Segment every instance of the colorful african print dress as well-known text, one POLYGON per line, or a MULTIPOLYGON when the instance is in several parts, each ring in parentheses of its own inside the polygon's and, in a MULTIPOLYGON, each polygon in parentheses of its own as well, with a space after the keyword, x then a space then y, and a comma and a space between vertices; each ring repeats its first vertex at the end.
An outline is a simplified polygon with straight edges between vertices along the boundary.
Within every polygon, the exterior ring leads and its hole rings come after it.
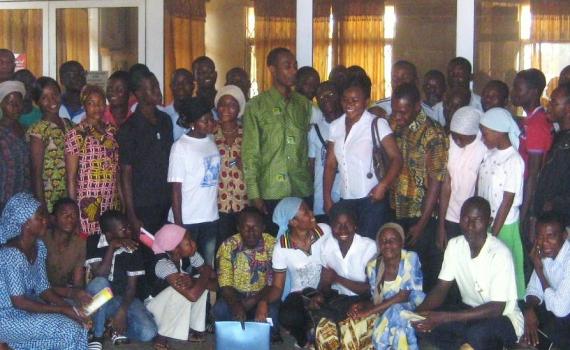
POLYGON ((32 349, 51 350, 79 350, 87 349, 87 331, 79 324, 62 314, 46 313, 33 313, 14 308, 10 297, 24 295, 36 300, 49 286, 45 265, 47 250, 42 242, 38 242, 38 254, 34 263, 30 263, 22 252, 16 248, 8 247, 0 248, 0 339, 8 344, 12 350, 28 350, 32 349))
POLYGON ((44 155, 42 175, 44 186, 44 196, 48 211, 51 212, 53 208, 53 204, 59 199, 67 196, 66 181, 66 172, 64 156, 65 140, 65 133, 72 127, 72 123, 66 119, 62 119, 64 126, 64 130, 60 129, 56 124, 49 121, 41 120, 30 127, 27 132, 27 140, 29 141, 31 137, 36 137, 40 139, 44 147, 44 155))
POLYGON ((82 122, 69 131, 66 136, 65 147, 65 153, 79 156, 79 164, 77 178, 77 199, 80 210, 80 221, 83 232, 88 235, 100 234, 99 216, 109 209, 119 209, 118 190, 119 150, 118 144, 115 138, 116 128, 106 123, 103 133, 86 123, 82 122))

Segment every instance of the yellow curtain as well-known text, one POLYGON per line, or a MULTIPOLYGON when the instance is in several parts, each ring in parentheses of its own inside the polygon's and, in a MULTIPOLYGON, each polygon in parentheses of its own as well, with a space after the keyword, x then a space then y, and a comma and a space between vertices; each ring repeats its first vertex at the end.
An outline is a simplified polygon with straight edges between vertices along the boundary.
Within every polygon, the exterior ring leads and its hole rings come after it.
POLYGON ((164 84, 165 88, 163 93, 165 97, 165 102, 168 103, 172 101, 172 93, 169 88, 171 76, 175 69, 180 68, 184 68, 191 70, 192 61, 197 57, 205 55, 205 21, 206 15, 205 4, 205 0, 165 0, 164 29, 164 84))
POLYGON ((271 85, 271 76, 266 63, 267 56, 271 49, 278 47, 284 47, 290 49, 293 53, 296 45, 296 0, 254 0, 255 22, 255 36, 254 40, 257 74, 258 90, 261 92, 267 90, 271 85))
POLYGON ((90 67, 89 52, 89 39, 88 16, 88 9, 84 8, 70 8, 68 9, 57 9, 56 14, 57 57, 56 61, 58 67, 63 63, 70 60, 75 60, 82 64, 87 71, 90 67))
POLYGON ((39 9, 31 9, 27 10, 0 10, 0 47, 9 49, 13 52, 19 54, 26 54, 27 63, 25 67, 37 76, 43 75, 42 62, 42 11, 39 9))
POLYGON ((328 58, 329 54, 328 50, 331 43, 329 35, 330 19, 332 0, 314 0, 313 5, 313 66, 318 72, 321 78, 321 81, 327 80, 329 75, 328 58))
POLYGON ((534 42, 570 42, 570 0, 531 0, 531 7, 532 19, 531 40, 534 42))
POLYGON ((335 28, 333 34, 333 63, 347 66, 358 65, 364 68, 372 81, 372 99, 377 99, 384 96, 384 77, 383 50, 384 46, 383 29, 384 0, 353 0, 349 1, 339 0, 333 0, 333 15, 335 19, 335 28))

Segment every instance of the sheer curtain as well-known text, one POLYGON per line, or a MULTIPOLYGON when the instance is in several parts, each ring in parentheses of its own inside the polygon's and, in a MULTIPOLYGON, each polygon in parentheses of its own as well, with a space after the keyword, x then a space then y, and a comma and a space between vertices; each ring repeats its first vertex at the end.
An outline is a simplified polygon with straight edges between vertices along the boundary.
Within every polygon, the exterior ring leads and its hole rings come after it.
POLYGON ((318 72, 322 81, 327 80, 328 79, 329 69, 333 67, 328 67, 329 47, 331 44, 331 38, 329 37, 330 19, 332 0, 314 0, 313 5, 313 66, 318 72))
POLYGON ((172 74, 176 68, 185 68, 191 70, 191 64, 194 59, 205 54, 205 21, 206 15, 205 4, 205 0, 165 0, 164 29, 164 66, 165 88, 163 94, 165 98, 165 103, 172 102, 172 94, 169 87, 172 74))
POLYGON ((333 13, 335 24, 333 34, 333 64, 342 64, 346 66, 358 65, 364 68, 372 81, 372 100, 377 99, 384 96, 384 47, 383 26, 384 0, 353 0, 349 1, 333 0, 333 13))
POLYGON ((255 22, 255 36, 254 40, 256 63, 257 61, 257 76, 258 88, 260 92, 267 90, 271 85, 271 76, 266 63, 268 53, 274 48, 279 47, 284 47, 289 49, 294 53, 296 44, 296 0, 254 0, 255 22))
POLYGON ((532 21, 531 40, 534 42, 570 42, 570 0, 532 0, 531 5, 532 21))
POLYGON ((27 62, 27 68, 37 76, 43 75, 42 64, 42 10, 38 9, 29 9, 27 10, 0 10, 0 47, 9 49, 15 53, 26 54, 27 62))
POLYGON ((67 61, 72 60, 78 61, 87 71, 90 67, 89 50, 89 39, 88 12, 88 8, 68 8, 64 9, 57 9, 56 13, 57 59, 57 67, 59 68, 61 64, 67 61))

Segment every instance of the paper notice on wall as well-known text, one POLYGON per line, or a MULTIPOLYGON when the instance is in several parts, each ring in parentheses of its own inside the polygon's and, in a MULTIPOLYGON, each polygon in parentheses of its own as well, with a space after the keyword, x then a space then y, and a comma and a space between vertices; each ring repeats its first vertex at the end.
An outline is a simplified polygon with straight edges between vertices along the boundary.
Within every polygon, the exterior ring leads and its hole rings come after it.
POLYGON ((95 85, 101 87, 105 92, 106 86, 106 84, 108 76, 108 72, 106 71, 88 71, 86 77, 87 83, 91 85, 95 85))
POLYGON ((16 66, 14 71, 18 71, 23 69, 27 69, 27 55, 24 53, 14 53, 16 66))

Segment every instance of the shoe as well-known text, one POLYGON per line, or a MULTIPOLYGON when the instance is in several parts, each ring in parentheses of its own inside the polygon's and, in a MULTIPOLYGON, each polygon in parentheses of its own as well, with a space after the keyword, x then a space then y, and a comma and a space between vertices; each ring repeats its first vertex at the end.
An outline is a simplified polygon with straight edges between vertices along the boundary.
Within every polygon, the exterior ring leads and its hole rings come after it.
POLYGON ((103 348, 103 340, 104 340, 101 336, 101 338, 94 337, 89 341, 87 349, 90 350, 102 350, 103 348))
POLYGON ((129 344, 130 342, 130 340, 124 335, 113 332, 112 336, 111 337, 112 344, 115 345, 129 344))

